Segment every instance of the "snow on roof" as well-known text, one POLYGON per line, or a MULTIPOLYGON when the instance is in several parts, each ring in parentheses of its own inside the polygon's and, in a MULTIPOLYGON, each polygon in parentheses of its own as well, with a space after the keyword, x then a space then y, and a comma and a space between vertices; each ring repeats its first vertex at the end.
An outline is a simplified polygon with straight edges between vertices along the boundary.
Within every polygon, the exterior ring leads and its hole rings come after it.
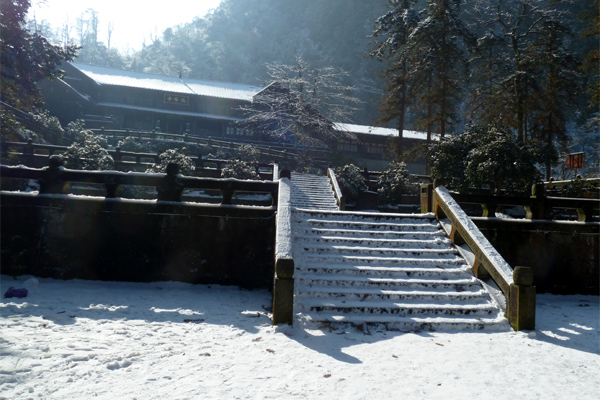
MULTIPOLYGON (((335 128, 340 131, 344 131, 352 133, 383 136, 398 136, 398 130, 390 128, 361 125, 342 123, 334 123, 335 128)), ((421 140, 426 140, 427 136, 427 132, 420 132, 416 131, 404 130, 403 135, 404 138, 421 140)), ((438 135, 432 135, 432 140, 439 140, 438 135)))
POLYGON ((117 108, 157 113, 186 116, 206 118, 212 119, 234 121, 240 121, 240 118, 230 117, 221 115, 200 113, 184 111, 176 110, 170 110, 155 108, 123 104, 115 103, 106 103, 102 102, 97 104, 100 106, 113 108, 117 108))
POLYGON ((72 65, 100 85, 107 85, 122 86, 194 95, 240 100, 251 101, 254 96, 263 89, 262 87, 249 85, 230 83, 207 81, 150 74, 145 73, 76 63, 72 63, 72 65))

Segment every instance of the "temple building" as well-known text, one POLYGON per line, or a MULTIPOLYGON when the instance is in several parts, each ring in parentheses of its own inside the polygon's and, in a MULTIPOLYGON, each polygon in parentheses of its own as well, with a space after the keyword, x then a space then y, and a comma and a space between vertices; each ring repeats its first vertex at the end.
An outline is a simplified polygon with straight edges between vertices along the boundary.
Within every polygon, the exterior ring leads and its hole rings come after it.
MULTIPOLYGON (((123 129, 145 131, 156 131, 205 137, 222 138, 237 142, 268 144, 264 137, 259 137, 252 130, 242 129, 237 123, 245 118, 239 107, 249 103, 269 87, 166 76, 74 63, 65 63, 62 67, 67 74, 61 79, 43 82, 42 89, 47 107, 53 115, 57 116, 63 125, 77 119, 84 119, 86 128, 123 129)), ((340 153, 348 159, 372 169, 381 169, 395 156, 389 147, 391 138, 398 136, 398 130, 345 123, 334 123, 334 129, 353 133, 357 139, 343 141, 330 145, 330 151, 340 153)), ((421 132, 405 131, 403 137, 404 148, 408 149, 425 141, 426 135, 421 132)), ((424 160, 408 164, 412 173, 424 173, 424 160)))

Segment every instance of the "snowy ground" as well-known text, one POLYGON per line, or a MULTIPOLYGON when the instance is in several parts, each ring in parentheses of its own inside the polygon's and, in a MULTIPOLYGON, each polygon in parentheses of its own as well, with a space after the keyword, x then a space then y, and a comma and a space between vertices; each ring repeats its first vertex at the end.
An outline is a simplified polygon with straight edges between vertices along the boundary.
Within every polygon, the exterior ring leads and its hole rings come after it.
POLYGON ((599 299, 595 296, 538 296, 537 330, 532 332, 456 333, 428 332, 343 332, 308 326, 272 328, 267 311, 271 298, 268 291, 246 291, 233 287, 205 286, 168 282, 144 284, 90 281, 64 281, 2 276, 1 294, 11 286, 29 288, 30 296, 24 299, 1 299, 0 308, 0 399, 291 399, 568 399, 593 399, 600 393, 600 346, 599 299))

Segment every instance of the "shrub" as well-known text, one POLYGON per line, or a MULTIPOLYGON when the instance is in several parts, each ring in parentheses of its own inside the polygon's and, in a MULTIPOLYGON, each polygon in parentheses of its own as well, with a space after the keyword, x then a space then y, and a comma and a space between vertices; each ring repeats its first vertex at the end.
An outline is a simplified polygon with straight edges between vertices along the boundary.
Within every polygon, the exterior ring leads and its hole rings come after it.
POLYGON ((353 164, 349 164, 335 170, 336 177, 340 184, 342 192, 347 202, 354 202, 358 197, 359 193, 366 191, 368 189, 365 178, 363 176, 360 169, 353 164))
POLYGON ((461 135, 445 138, 430 149, 428 156, 430 162, 432 178, 443 178, 448 186, 462 191, 472 186, 477 187, 488 186, 492 192, 497 192, 501 189, 509 189, 517 191, 523 191, 531 184, 539 180, 541 176, 536 164, 541 158, 541 153, 530 146, 518 143, 512 133, 507 129, 494 125, 468 127, 461 135))
POLYGON ((256 146, 249 144, 239 146, 238 151, 239 158, 245 161, 255 162, 259 162, 261 157, 261 151, 256 146))
POLYGON ((133 152, 138 153, 148 153, 152 151, 149 141, 144 141, 139 138, 128 136, 118 142, 118 146, 121 151, 133 152))
POLYGON ((248 162, 237 159, 229 159, 228 162, 228 166, 222 169, 221 174, 221 178, 234 178, 248 180, 261 180, 260 176, 256 171, 258 163, 254 161, 255 162, 248 162))
POLYGON ((409 173, 406 168, 406 164, 397 162, 392 162, 387 168, 382 171, 378 181, 378 185, 379 203, 392 204, 400 202, 402 195, 418 193, 418 184, 412 181, 409 173))
POLYGON ((37 110, 29 113, 31 117, 33 122, 42 129, 41 133, 45 140, 51 143, 56 144, 60 144, 63 138, 64 131, 57 117, 51 115, 48 110, 37 110))
POLYGON ((179 165, 179 170, 182 175, 193 175, 195 168, 195 164, 193 160, 185 154, 186 147, 182 147, 181 151, 177 149, 171 149, 167 150, 159 155, 160 162, 158 164, 154 164, 145 172, 152 173, 165 173, 168 164, 175 163, 179 165))
POLYGON ((103 146, 107 142, 103 137, 94 135, 91 131, 82 131, 76 135, 76 140, 66 151, 64 155, 65 163, 66 167, 71 169, 90 170, 109 170, 114 168, 114 160, 103 146))
POLYGON ((84 130, 84 120, 78 119, 77 120, 69 122, 64 130, 64 138, 69 141, 74 141, 77 137, 80 132, 84 130))

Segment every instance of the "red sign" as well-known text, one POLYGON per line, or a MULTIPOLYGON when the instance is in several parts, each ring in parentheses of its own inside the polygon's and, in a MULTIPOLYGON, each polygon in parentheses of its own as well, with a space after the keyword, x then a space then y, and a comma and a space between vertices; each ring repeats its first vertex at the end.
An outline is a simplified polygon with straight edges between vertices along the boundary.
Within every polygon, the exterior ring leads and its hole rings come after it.
POLYGON ((578 153, 568 154, 567 159, 567 169, 577 169, 584 168, 585 154, 586 153, 580 152, 582 153, 578 153))

